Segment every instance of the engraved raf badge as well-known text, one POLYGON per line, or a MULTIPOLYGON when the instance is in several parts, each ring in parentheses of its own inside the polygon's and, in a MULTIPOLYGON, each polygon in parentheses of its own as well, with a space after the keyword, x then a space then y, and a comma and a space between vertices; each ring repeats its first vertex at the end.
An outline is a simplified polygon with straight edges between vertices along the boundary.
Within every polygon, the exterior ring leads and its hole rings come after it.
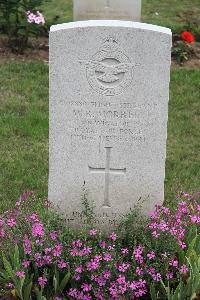
POLYGON ((133 76, 133 67, 137 66, 138 64, 131 63, 130 59, 126 55, 120 51, 118 43, 113 37, 108 37, 103 44, 102 49, 95 54, 90 61, 80 60, 80 63, 84 65, 86 69, 86 75, 88 82, 93 89, 97 92, 103 95, 108 96, 113 96, 121 93, 131 84, 133 76))

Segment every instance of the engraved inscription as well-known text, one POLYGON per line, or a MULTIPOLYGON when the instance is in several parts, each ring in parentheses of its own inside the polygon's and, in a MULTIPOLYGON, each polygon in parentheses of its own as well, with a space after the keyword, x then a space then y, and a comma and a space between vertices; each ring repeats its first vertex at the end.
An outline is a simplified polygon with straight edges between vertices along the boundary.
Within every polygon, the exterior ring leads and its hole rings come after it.
POLYGON ((138 104, 139 103, 123 102, 117 103, 113 101, 87 101, 85 98, 78 101, 70 101, 71 115, 76 123, 73 127, 68 126, 68 134, 70 134, 72 143, 95 141, 98 143, 113 143, 108 146, 114 146, 114 143, 119 143, 138 144, 145 142, 147 128, 154 123, 157 117, 156 111, 157 103, 148 104, 144 103, 138 104))
POLYGON ((86 70, 86 74, 88 82, 93 89, 97 92, 103 95, 108 96, 113 96, 121 93, 131 84, 133 77, 133 68, 139 64, 132 63, 126 55, 120 51, 118 43, 113 37, 108 37, 105 41, 102 49, 95 54, 90 61, 82 60, 78 61, 85 66, 86 70))
POLYGON ((103 207, 111 207, 109 199, 109 180, 110 174, 112 174, 125 175, 126 171, 126 168, 120 169, 118 169, 110 168, 110 161, 111 151, 112 147, 105 147, 106 151, 106 167, 104 168, 96 168, 89 166, 89 171, 92 173, 105 173, 105 183, 104 198, 104 202, 103 207))

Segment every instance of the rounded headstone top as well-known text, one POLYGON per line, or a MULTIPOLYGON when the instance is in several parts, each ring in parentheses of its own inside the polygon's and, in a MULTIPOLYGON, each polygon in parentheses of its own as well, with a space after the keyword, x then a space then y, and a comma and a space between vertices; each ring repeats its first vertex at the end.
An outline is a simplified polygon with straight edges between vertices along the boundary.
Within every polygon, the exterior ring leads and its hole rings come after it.
POLYGON ((158 32, 167 34, 172 35, 171 29, 164 27, 159 26, 145 23, 135 22, 130 21, 112 20, 91 20, 87 21, 82 21, 66 23, 59 24, 51 26, 50 31, 53 32, 57 31, 62 30, 77 28, 98 27, 117 27, 132 28, 146 30, 158 32))

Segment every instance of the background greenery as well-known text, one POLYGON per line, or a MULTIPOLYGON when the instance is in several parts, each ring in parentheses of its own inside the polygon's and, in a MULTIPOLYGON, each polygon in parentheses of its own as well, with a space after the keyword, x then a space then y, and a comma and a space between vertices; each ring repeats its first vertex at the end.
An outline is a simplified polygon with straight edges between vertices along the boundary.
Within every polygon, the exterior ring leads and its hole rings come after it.
MULTIPOLYGON (((187 20, 182 20, 183 15, 187 18, 195 18, 200 15, 200 4, 199 0, 142 0, 142 21, 145 22, 170 27, 173 31, 180 30, 187 24, 187 20)), ((59 17, 57 21, 55 21, 59 23, 73 21, 72 12, 72 6, 73 8, 72 0, 53 0, 43 6, 42 9, 47 20, 54 20, 55 16, 59 17)))
MULTIPOLYGON (((48 165, 48 67, 45 63, 33 62, 8 61, 0 66, 0 180, 0 210, 10 207, 18 196, 25 190, 34 190, 42 197, 47 197, 48 165)), ((168 133, 165 192, 165 202, 172 203, 177 192, 183 190, 190 192, 199 190, 200 184, 200 153, 199 149, 200 139, 200 106, 199 102, 200 96, 200 70, 187 70, 182 68, 172 70, 171 76, 168 133)), ((143 0, 143 21, 175 28, 183 28, 185 22, 181 23, 177 15, 179 13, 200 12, 199 0, 188 1, 184 0, 143 0)), ((59 16, 58 22, 68 21, 72 20, 72 2, 67 0, 53 0, 43 7, 45 17, 49 20, 59 16)))

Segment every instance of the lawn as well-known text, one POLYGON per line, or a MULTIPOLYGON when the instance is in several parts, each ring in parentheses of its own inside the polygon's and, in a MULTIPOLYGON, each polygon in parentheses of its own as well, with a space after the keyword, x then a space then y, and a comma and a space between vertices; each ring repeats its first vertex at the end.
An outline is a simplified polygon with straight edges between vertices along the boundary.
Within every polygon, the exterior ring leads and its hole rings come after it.
MULTIPOLYGON (((0 210, 10 207, 18 196, 25 190, 34 190, 42 197, 47 197, 48 167, 48 66, 42 63, 11 62, 1 66, 0 77, 1 86, 0 89, 0 134, 1 138, 0 151, 0 210)), ((175 195, 178 191, 183 190, 191 192, 199 190, 200 184, 200 153, 199 149, 200 135, 199 127, 200 121, 200 107, 199 103, 200 89, 200 70, 192 70, 178 69, 172 71, 171 78, 169 112, 168 137, 166 170, 165 197, 167 202, 173 201, 175 195)))
MULTIPOLYGON (((190 1, 186 0, 142 0, 142 20, 143 22, 155 24, 172 28, 173 31, 180 30, 187 24, 186 20, 182 20, 179 15, 186 17, 187 20, 193 19, 200 15, 200 4, 199 0, 194 0, 190 1)), ((73 20, 72 13, 72 6, 73 8, 72 0, 51 0, 44 4, 42 8, 45 16, 48 22, 52 23, 54 18, 58 16, 57 23, 68 22, 73 20)))

